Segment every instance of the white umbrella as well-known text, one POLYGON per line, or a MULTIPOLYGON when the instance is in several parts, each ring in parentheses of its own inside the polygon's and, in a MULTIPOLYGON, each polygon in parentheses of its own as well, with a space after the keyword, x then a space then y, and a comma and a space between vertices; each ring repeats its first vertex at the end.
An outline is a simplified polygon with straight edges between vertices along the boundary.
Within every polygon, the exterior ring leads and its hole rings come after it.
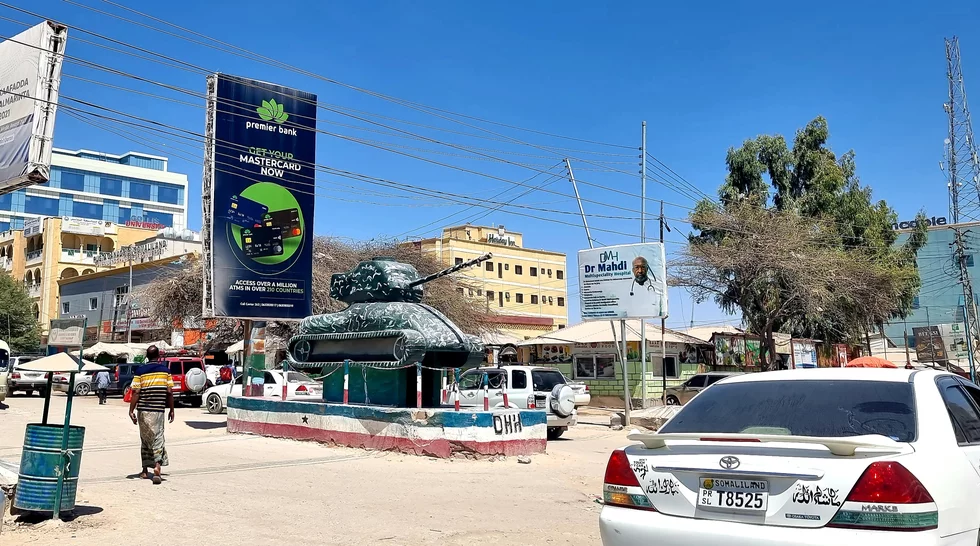
POLYGON ((18 367, 22 370, 29 371, 59 373, 64 373, 82 371, 90 372, 108 370, 106 367, 83 359, 83 366, 80 371, 77 360, 66 353, 58 353, 53 355, 32 361, 18 367))

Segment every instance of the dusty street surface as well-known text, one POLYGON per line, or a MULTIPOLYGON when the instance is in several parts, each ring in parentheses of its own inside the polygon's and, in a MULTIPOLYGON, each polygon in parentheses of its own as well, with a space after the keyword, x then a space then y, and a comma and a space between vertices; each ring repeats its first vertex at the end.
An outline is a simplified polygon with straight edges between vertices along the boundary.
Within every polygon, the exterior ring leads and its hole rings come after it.
MULTIPOLYGON (((531 464, 519 464, 514 457, 496 461, 438 460, 226 433, 224 416, 211 416, 202 409, 181 407, 166 432, 170 466, 165 468, 163 485, 132 478, 140 469, 138 430, 128 418, 125 404, 117 397, 100 407, 94 395, 75 400, 72 424, 86 426, 76 518, 69 522, 22 523, 5 514, 0 544, 150 545, 271 543, 437 545, 540 544, 598 545, 598 503, 604 469, 610 450, 627 443, 625 430, 611 432, 607 415, 595 411, 557 442, 549 442, 547 455, 533 456, 531 464)), ((18 396, 6 399, 6 409, 0 409, 0 466, 17 469, 26 423, 41 421, 42 398, 18 396)), ((63 418, 66 397, 55 393, 50 414, 55 422, 63 418)))

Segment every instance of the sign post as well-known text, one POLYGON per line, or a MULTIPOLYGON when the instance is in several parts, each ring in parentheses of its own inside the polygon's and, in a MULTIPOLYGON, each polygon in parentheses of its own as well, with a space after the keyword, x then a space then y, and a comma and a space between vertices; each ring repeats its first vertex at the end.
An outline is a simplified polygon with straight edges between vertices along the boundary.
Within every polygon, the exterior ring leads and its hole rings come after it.
MULTIPOLYGON (((50 325, 48 343, 48 348, 54 347, 63 348, 67 350, 77 347, 78 351, 77 363, 79 372, 83 366, 83 345, 87 322, 85 317, 80 318, 52 319, 50 325)), ((70 463, 68 447, 70 428, 70 421, 74 391, 76 372, 71 372, 69 376, 69 383, 67 389, 67 397, 60 450, 61 454, 56 472, 57 478, 57 487, 55 491, 52 519, 59 519, 65 477, 70 463)), ((51 394, 51 379, 54 373, 49 373, 44 413, 44 423, 46 423, 51 394)))

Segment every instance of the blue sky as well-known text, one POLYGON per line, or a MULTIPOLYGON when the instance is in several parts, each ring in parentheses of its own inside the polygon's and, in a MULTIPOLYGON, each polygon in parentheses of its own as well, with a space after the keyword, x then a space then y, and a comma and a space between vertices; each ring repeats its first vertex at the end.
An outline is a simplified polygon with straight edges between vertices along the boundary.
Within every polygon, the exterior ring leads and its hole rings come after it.
MULTIPOLYGON (((946 184, 938 167, 947 125, 942 106, 947 94, 943 37, 960 36, 966 85, 980 101, 980 3, 958 2, 954 4, 826 2, 795 7, 785 2, 757 2, 749 9, 736 2, 602 4, 594 2, 454 2, 172 1, 165 4, 124 0, 131 7, 323 76, 404 99, 507 124, 599 142, 639 147, 641 120, 648 121, 648 151, 712 197, 725 175, 725 150, 761 133, 792 133, 818 114, 829 118, 832 146, 837 153, 855 149, 860 178, 908 219, 922 208, 930 215, 946 215, 946 184)), ((532 169, 470 157, 466 152, 422 140, 370 132, 338 124, 391 131, 350 117, 321 110, 321 130, 374 143, 488 175, 461 172, 325 134, 318 136, 318 164, 486 200, 509 188, 499 199, 509 201, 524 190, 492 177, 521 182, 571 155, 589 214, 638 217, 639 199, 588 184, 639 195, 639 178, 610 170, 636 172, 637 150, 574 141, 464 120, 501 134, 503 138, 317 79, 150 31, 56 0, 12 0, 20 7, 212 70, 276 82, 318 94, 321 103, 362 111, 379 123, 460 146, 484 148, 486 154, 532 165, 532 169), (404 124, 376 115, 497 139, 491 140, 404 124), (513 144, 507 137, 548 149, 513 144)), ((500 224, 525 234, 525 245, 566 252, 572 265, 576 251, 586 245, 574 201, 567 196, 534 191, 513 203, 567 214, 508 208, 520 215, 482 210, 324 175, 317 190, 316 233, 363 239, 435 234, 439 227, 471 220, 500 224), (457 215, 423 230, 417 228, 453 213, 457 215)), ((203 133, 204 109, 200 99, 67 62, 61 94, 163 122, 192 133, 203 133), (195 105, 167 102, 82 81, 81 77, 187 101, 195 105)), ((67 116, 62 109, 56 125, 55 146, 118 152, 133 150, 172 155, 171 168, 190 176, 190 227, 200 226, 200 145, 192 140, 175 147, 173 142, 140 130, 133 141, 67 116)), ((204 75, 158 64, 81 42, 99 39, 71 30, 67 55, 168 84, 204 93, 204 75)), ((672 289, 670 326, 709 321, 732 320, 710 303, 694 306, 685 292, 672 289)), ((682 219, 694 201, 650 180, 647 196, 668 201, 667 216, 682 219)), ((592 228, 637 234, 638 219, 591 218, 592 228)), ((676 221, 668 240, 668 255, 678 248, 688 227, 676 221)), ((603 244, 634 242, 634 237, 597 231, 592 235, 603 244)), ((578 318, 576 277, 572 271, 569 285, 572 322, 578 318)), ((570 195, 569 182, 557 178, 546 189, 570 195)), ((79 0, 95 7, 140 19, 97 0, 79 0)), ((0 33, 7 37, 24 27, 0 20, 0 33)), ((36 20, 0 7, 0 15, 32 23, 36 20)), ((656 222, 648 223, 648 233, 656 236, 656 222)), ((543 174, 527 184, 547 182, 543 174)))

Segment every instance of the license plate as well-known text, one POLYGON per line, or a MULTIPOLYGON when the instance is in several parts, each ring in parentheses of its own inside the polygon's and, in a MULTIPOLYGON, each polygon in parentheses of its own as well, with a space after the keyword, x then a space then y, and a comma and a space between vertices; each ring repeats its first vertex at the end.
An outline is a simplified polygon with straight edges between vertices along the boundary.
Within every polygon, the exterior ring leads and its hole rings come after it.
POLYGON ((760 480, 713 478, 700 478, 698 502, 699 508, 744 512, 765 512, 768 505, 769 486, 768 481, 760 480))

